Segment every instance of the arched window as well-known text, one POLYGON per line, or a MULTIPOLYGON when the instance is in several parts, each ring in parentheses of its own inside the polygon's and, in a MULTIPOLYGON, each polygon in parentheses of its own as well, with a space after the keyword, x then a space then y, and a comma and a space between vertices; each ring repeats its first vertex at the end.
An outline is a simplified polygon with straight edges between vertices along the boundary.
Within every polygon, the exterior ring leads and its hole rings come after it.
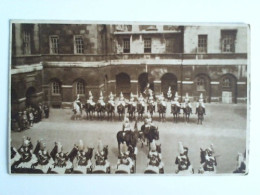
POLYGON ((199 77, 197 80, 197 91, 205 91, 205 79, 203 77, 199 77))
POLYGON ((52 94, 60 94, 60 83, 59 83, 55 81, 53 82, 52 83, 52 94))
POLYGON ((224 78, 223 80, 222 87, 225 88, 230 88, 231 86, 231 82, 230 78, 224 78))
POLYGON ((76 84, 76 93, 79 94, 85 94, 84 83, 80 81, 79 80, 76 84))

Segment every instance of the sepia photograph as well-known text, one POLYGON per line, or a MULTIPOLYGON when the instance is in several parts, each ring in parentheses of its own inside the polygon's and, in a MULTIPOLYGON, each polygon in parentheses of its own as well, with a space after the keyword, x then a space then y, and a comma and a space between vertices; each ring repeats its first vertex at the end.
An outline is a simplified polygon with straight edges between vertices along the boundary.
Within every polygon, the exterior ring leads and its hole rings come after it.
POLYGON ((250 63, 250 26, 244 23, 202 24, 139 22, 101 22, 10 20, 9 107, 9 174, 117 174, 140 175, 147 174, 172 175, 248 175, 249 139, 250 63))

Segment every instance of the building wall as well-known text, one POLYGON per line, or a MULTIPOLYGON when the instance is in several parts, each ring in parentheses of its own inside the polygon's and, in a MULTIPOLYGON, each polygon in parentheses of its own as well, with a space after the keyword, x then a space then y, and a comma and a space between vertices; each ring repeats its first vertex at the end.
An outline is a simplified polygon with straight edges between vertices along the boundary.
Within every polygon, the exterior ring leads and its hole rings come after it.
POLYGON ((221 30, 237 30, 235 45, 235 53, 247 53, 247 40, 248 42, 247 34, 248 30, 247 27, 227 26, 211 26, 213 27, 205 26, 185 26, 184 29, 184 53, 197 53, 198 41, 198 35, 208 35, 208 49, 207 53, 222 53, 221 48, 221 30))

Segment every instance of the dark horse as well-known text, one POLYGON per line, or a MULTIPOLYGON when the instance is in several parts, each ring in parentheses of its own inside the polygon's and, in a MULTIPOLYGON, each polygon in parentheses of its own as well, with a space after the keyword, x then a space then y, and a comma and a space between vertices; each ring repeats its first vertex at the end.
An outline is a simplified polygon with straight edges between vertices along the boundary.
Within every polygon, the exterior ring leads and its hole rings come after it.
POLYGON ((117 106, 117 111, 119 115, 119 120, 123 120, 125 112, 125 107, 121 104, 117 106))
POLYGON ((152 118, 153 114, 154 110, 155 112, 155 106, 151 103, 150 102, 147 106, 147 112, 149 112, 152 118))
POLYGON ((128 109, 129 119, 132 120, 135 118, 135 106, 132 105, 134 104, 128 104, 127 107, 128 109))
POLYGON ((161 121, 165 121, 166 119, 165 114, 166 116, 166 106, 162 105, 162 103, 159 103, 158 105, 158 109, 159 117, 161 121))
POLYGON ((180 106, 179 108, 176 104, 172 104, 174 105, 171 105, 171 113, 173 114, 173 118, 174 120, 173 121, 177 123, 179 112, 180 114, 180 106))
POLYGON ((85 111, 87 116, 87 120, 88 118, 91 119, 92 119, 94 115, 95 111, 95 106, 90 104, 91 103, 86 103, 85 106, 85 111))
POLYGON ((98 119, 103 119, 105 116, 106 107, 102 105, 100 105, 102 104, 98 102, 95 107, 95 111, 96 109, 98 119))
POLYGON ((107 103, 106 105, 106 109, 108 118, 109 121, 110 119, 113 120, 114 115, 115 117, 115 111, 114 113, 115 109, 115 108, 111 103, 107 103))
POLYGON ((141 120, 143 119, 143 115, 145 108, 141 103, 138 103, 137 106, 138 119, 142 119, 141 120))
POLYGON ((125 142, 128 147, 130 146, 134 148, 136 147, 138 139, 138 135, 135 132, 131 131, 119 131, 117 134, 118 149, 119 155, 120 153, 120 144, 123 144, 125 142))
POLYGON ((203 116, 205 112, 204 113, 204 109, 200 104, 196 110, 197 115, 198 113, 198 120, 197 124, 202 124, 202 122, 204 118, 204 116, 203 116))
POLYGON ((187 122, 189 122, 190 115, 192 112, 192 108, 191 108, 188 106, 185 107, 181 109, 183 109, 183 113, 185 116, 186 123, 187 122))
POLYGON ((144 125, 146 124, 142 125, 141 130, 143 136, 141 140, 142 140, 142 148, 143 146, 144 141, 145 143, 145 139, 147 139, 147 147, 148 145, 150 150, 150 143, 154 140, 159 140, 159 134, 158 127, 156 127, 152 125, 144 125))

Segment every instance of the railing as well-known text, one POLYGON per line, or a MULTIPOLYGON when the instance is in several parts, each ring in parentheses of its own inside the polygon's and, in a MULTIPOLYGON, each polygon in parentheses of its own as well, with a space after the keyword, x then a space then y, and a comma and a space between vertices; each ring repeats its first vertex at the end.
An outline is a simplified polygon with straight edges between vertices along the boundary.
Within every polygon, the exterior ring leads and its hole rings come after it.
POLYGON ((186 60, 193 59, 198 60, 203 59, 207 60, 214 59, 247 59, 247 54, 245 53, 231 53, 225 54, 221 53, 217 54, 213 53, 207 54, 189 54, 177 53, 161 54, 157 54, 143 53, 141 54, 119 54, 97 55, 90 55, 82 54, 84 55, 70 54, 47 55, 46 54, 40 55, 20 56, 12 57, 12 63, 11 61, 12 66, 19 65, 27 64, 27 65, 40 63, 41 62, 55 61, 60 62, 64 61, 65 62, 90 62, 101 61, 122 60, 127 60, 150 59, 158 60, 163 59, 173 59, 182 60, 180 59, 186 60))

